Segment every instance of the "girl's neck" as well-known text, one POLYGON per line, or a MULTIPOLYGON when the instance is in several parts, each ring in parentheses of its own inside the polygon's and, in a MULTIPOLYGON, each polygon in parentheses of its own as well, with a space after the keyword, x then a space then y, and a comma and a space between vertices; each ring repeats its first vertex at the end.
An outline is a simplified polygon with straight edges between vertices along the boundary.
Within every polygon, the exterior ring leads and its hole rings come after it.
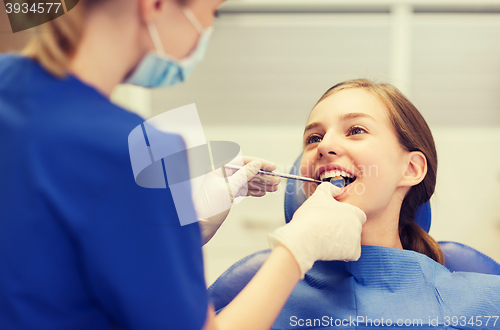
POLYGON ((399 236, 398 226, 393 226, 392 223, 373 219, 368 219, 363 228, 361 239, 361 245, 369 245, 389 247, 393 248, 402 249, 402 245, 399 236))
POLYGON ((361 245, 367 245, 381 246, 402 249, 401 241, 399 235, 399 215, 401 207, 401 200, 394 198, 385 209, 375 214, 367 214, 367 220, 363 227, 361 238, 361 245))

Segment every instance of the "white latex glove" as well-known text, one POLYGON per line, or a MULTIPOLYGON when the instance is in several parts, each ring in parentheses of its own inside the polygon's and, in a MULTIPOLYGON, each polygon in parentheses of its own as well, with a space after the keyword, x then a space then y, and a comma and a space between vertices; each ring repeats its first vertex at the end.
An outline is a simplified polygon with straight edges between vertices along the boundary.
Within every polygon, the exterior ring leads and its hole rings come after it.
POLYGON ((328 182, 319 185, 314 193, 297 210, 289 223, 277 229, 268 236, 271 249, 280 244, 284 245, 292 254, 299 265, 301 272, 301 279, 313 265, 316 260, 336 260, 353 261, 359 259, 361 252, 361 236, 362 226, 366 221, 366 214, 360 209, 350 204, 339 202, 333 198, 339 194, 341 189, 328 182))
POLYGON ((226 178, 220 168, 205 175, 203 182, 200 189, 194 197, 194 203, 202 233, 203 244, 206 244, 215 234, 226 218, 233 204, 235 198, 245 196, 252 196, 259 197, 263 196, 268 192, 276 191, 280 182, 279 178, 257 174, 260 169, 268 171, 272 171, 276 169, 276 165, 265 160, 248 157, 243 157, 244 167, 239 170, 225 169, 226 178))

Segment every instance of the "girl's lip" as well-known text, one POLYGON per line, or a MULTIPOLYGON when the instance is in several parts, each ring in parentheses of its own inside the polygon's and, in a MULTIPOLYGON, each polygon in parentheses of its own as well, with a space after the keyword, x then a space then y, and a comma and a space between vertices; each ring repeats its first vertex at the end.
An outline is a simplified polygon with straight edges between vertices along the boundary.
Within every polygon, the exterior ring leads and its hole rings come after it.
POLYGON ((342 188, 341 189, 340 195, 339 193, 337 196, 333 197, 338 201, 341 196, 343 196, 348 187, 349 186, 345 186, 342 188))
MULTIPOLYGON (((349 187, 350 186, 343 186, 345 187, 341 188, 341 192, 336 196, 333 198, 337 200, 342 196, 343 196, 345 192, 346 192, 349 187)), ((316 187, 316 189, 319 184, 317 183, 312 183, 317 186, 316 187)))

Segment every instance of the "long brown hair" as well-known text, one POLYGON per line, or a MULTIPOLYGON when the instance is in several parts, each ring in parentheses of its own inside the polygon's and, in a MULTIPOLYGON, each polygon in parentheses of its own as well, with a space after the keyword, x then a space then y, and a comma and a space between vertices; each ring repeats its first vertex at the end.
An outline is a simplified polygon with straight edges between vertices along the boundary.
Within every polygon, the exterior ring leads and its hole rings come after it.
POLYGON ((437 154, 432 134, 425 120, 416 108, 397 88, 389 84, 378 84, 366 79, 360 79, 346 81, 333 86, 323 94, 318 103, 334 93, 344 89, 361 88, 370 92, 381 100, 387 107, 390 121, 395 130, 399 142, 403 149, 409 152, 416 151, 422 152, 427 160, 427 172, 423 180, 418 184, 410 188, 402 203, 399 219, 399 236, 404 249, 412 250, 426 255, 439 263, 444 265, 444 255, 439 245, 428 233, 415 223, 415 213, 418 207, 428 201, 434 192, 436 183, 437 165, 437 154))
MULTIPOLYGON (((85 16, 89 11, 112 1, 116 2, 116 6, 121 6, 120 2, 124 0, 80 0, 78 5, 67 13, 40 26, 34 28, 33 35, 27 45, 22 51, 22 55, 32 58, 39 62, 47 71, 58 77, 64 77, 67 73, 70 62, 76 51, 78 45, 81 39, 85 21, 85 16)), ((174 0, 181 5, 186 5, 192 0, 174 0)))

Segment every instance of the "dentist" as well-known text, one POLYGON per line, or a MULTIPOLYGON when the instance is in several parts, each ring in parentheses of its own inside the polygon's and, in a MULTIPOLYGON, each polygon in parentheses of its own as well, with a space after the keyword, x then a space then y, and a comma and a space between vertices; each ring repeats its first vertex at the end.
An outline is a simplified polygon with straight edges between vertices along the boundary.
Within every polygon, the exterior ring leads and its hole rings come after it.
MULTIPOLYGON (((0 329, 269 329, 294 287, 316 260, 355 260, 359 258, 361 229, 366 217, 359 208, 337 202, 334 198, 340 190, 329 183, 323 183, 303 205, 292 221, 269 236, 273 252, 247 287, 217 317, 208 300, 204 278, 200 226, 195 223, 181 227, 169 189, 143 189, 135 183, 131 169, 127 140, 128 134, 144 120, 111 103, 109 97, 118 84, 126 82, 150 88, 164 87, 183 82, 203 56, 212 29, 213 15, 223 0, 80 0, 79 5, 66 14, 41 26, 21 55, 0 54, 0 173, 0 329), (339 242, 336 249, 330 248, 332 240, 339 242)), ((274 169, 273 165, 265 161, 248 159, 245 168, 233 174, 232 191, 252 180, 248 194, 257 196, 274 189, 272 179, 254 179, 259 168, 274 169)), ((211 229, 203 229, 205 242, 225 219, 226 213, 213 220, 203 219, 211 229)), ((208 209, 227 186, 207 190, 204 207, 208 209)), ((183 145, 182 137, 171 134, 164 134, 169 143, 183 145)), ((194 207, 200 207, 196 200, 191 210, 192 217, 197 217, 194 207)))

